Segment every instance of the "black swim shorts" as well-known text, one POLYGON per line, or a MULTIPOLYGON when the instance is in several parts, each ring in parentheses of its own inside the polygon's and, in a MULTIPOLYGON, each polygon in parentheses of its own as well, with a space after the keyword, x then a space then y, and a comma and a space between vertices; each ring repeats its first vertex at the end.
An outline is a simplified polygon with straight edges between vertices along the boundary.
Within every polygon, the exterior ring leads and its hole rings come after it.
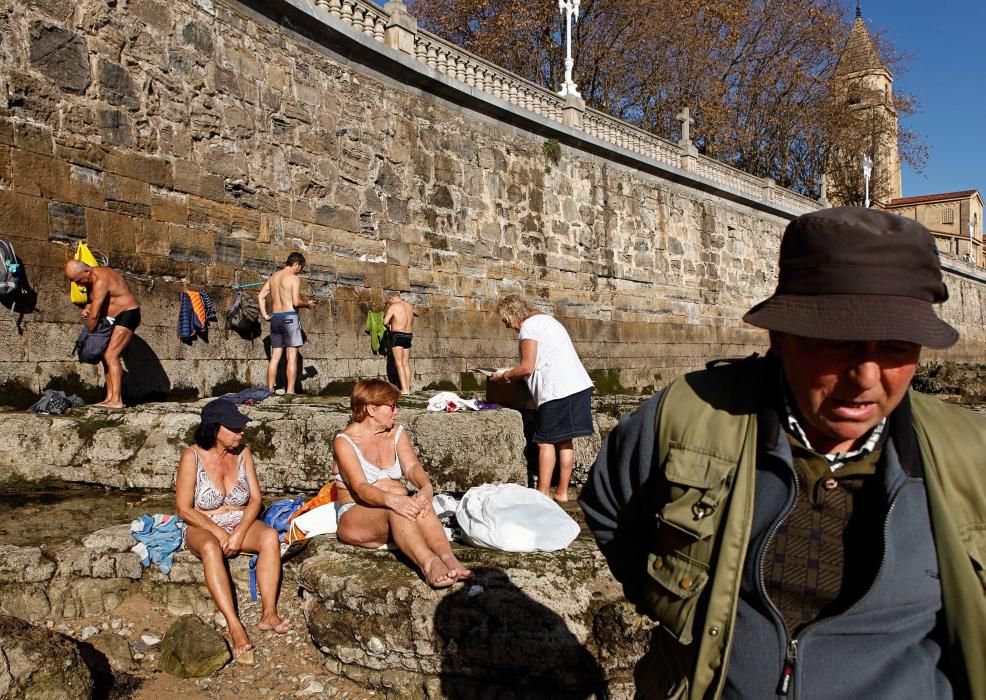
POLYGON ((139 307, 120 312, 115 318, 114 325, 123 327, 135 332, 141 322, 141 312, 139 307))
POLYGON ((397 347, 409 349, 412 347, 412 340, 413 334, 408 332, 402 332, 390 331, 390 339, 391 347, 397 347))

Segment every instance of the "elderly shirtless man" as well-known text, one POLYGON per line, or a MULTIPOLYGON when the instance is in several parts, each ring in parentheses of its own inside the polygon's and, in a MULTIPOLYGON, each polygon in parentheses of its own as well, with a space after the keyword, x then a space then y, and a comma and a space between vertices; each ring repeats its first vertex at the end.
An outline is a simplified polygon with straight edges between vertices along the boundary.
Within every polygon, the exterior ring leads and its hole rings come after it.
POLYGON ((411 374, 409 358, 412 341, 412 329, 414 317, 421 315, 414 305, 402 300, 399 292, 394 291, 387 294, 387 301, 388 307, 384 317, 384 324, 389 331, 391 349, 400 382, 401 394, 406 395, 411 393, 411 374))
POLYGON ((141 314, 139 305, 126 282, 118 272, 107 266, 92 267, 78 260, 69 260, 65 266, 65 277, 86 289, 88 301, 81 313, 90 332, 95 331, 103 319, 114 325, 109 343, 102 358, 106 383, 106 399, 94 405, 114 408, 123 408, 122 395, 122 378, 123 370, 120 358, 123 351, 131 341, 141 321, 141 314))
POLYGON ((271 322, 271 355, 268 367, 267 378, 268 389, 274 391, 277 368, 286 347, 287 355, 287 381, 286 394, 295 394, 298 359, 298 348, 304 344, 298 308, 315 308, 316 302, 313 298, 303 302, 300 295, 301 281, 299 275, 304 269, 306 261, 302 253, 292 252, 288 257, 282 270, 274 273, 261 289, 258 298, 261 313, 264 319, 271 322), (269 295, 273 299, 273 314, 267 314, 266 299, 269 295))

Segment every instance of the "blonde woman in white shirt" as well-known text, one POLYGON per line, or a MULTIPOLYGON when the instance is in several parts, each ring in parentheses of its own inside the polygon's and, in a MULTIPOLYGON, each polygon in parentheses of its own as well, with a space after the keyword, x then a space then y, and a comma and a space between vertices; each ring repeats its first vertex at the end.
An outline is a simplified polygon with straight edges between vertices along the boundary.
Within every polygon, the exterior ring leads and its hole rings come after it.
POLYGON ((514 367, 494 373, 491 381, 507 383, 524 379, 537 406, 537 428, 533 440, 538 446, 538 490, 549 496, 551 481, 556 465, 560 472, 554 499, 566 502, 574 464, 573 438, 594 434, 591 412, 592 383, 582 364, 566 330, 556 319, 535 309, 525 297, 512 294, 503 298, 495 309, 504 326, 519 333, 519 363, 514 367))

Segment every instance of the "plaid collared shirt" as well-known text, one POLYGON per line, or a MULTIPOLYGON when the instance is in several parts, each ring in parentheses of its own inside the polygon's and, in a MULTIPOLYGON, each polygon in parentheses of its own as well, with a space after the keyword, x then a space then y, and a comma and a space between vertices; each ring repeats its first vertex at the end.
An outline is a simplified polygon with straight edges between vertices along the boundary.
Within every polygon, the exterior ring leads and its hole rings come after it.
POLYGON ((814 449, 799 422, 788 399, 788 391, 786 385, 782 393, 786 418, 785 423, 786 429, 798 439, 807 448, 823 457, 829 464, 830 471, 835 472, 847 462, 856 458, 872 453, 879 444, 884 432, 888 420, 886 416, 874 427, 865 441, 859 448, 850 451, 821 454, 814 449))

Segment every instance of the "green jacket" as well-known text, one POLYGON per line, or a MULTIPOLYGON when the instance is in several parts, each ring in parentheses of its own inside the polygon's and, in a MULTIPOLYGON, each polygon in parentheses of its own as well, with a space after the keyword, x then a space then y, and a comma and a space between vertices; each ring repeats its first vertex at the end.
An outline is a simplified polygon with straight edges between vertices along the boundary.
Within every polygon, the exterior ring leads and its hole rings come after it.
MULTIPOLYGON (((757 412, 772 382, 771 362, 756 360, 684 376, 668 386, 639 426, 641 432, 655 431, 632 444, 603 446, 609 462, 619 462, 621 474, 593 474, 582 496, 582 506, 616 577, 624 582, 628 598, 640 604, 670 634, 654 636, 667 644, 649 654, 637 673, 638 696, 700 699, 720 696, 726 673, 744 564, 752 527, 757 454, 757 412), (633 500, 635 491, 660 511, 662 536, 627 556, 627 546, 617 542, 622 524, 618 503, 633 500), (638 566, 646 558, 647 573, 625 569, 625 565, 638 566)), ((921 453, 939 567, 948 635, 944 651, 952 667, 965 673, 971 698, 986 698, 986 670, 983 663, 986 633, 986 473, 982 466, 986 452, 986 418, 911 391, 914 427, 921 453)))

